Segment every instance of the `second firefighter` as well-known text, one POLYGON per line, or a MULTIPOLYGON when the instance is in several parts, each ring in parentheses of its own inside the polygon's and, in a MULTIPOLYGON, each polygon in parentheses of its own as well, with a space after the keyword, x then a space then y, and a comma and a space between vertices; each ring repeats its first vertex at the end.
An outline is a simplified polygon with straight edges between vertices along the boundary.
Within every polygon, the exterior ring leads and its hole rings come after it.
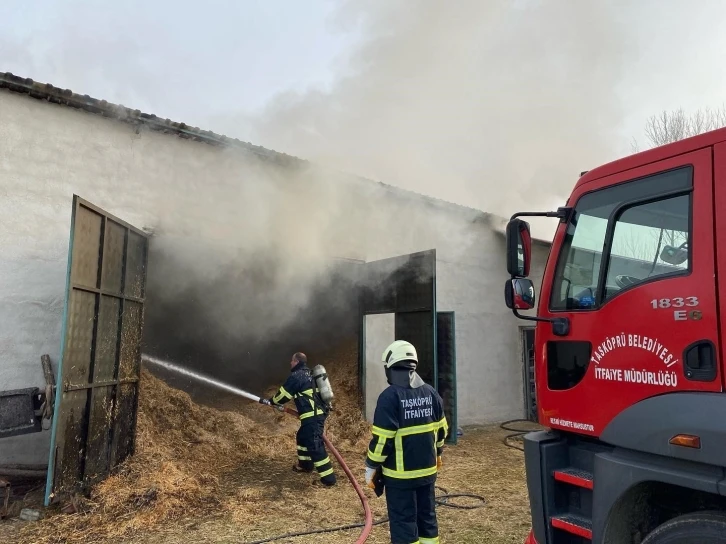
POLYGON ((268 401, 275 406, 280 406, 293 399, 301 424, 296 436, 298 461, 292 468, 297 472, 311 472, 315 469, 318 473, 321 483, 327 486, 332 486, 337 482, 332 465, 323 441, 324 426, 328 413, 328 408, 317 390, 310 370, 307 365, 307 357, 302 353, 298 352, 293 355, 290 363, 291 369, 290 375, 274 396, 268 401))
POLYGON ((414 346, 408 342, 400 340, 391 344, 383 353, 382 360, 389 386, 380 395, 377 402, 372 429, 373 436, 367 453, 366 483, 371 487, 377 487, 381 475, 386 496, 391 540, 392 544, 439 544, 439 535, 435 507, 435 483, 448 427, 443 408, 443 401, 435 389, 423 381, 416 371, 418 359, 414 346))

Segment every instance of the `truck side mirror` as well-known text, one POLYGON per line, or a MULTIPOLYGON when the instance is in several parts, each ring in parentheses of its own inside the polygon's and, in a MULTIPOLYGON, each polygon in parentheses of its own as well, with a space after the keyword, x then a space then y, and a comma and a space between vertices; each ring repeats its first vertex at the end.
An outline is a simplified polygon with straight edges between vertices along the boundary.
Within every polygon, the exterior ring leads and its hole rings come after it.
POLYGON ((505 285, 505 302, 508 308, 514 310, 527 310, 532 309, 535 305, 535 289, 532 281, 525 278, 514 278, 507 281, 505 285))
POLYGON ((507 260, 507 269, 510 276, 523 278, 528 276, 530 272, 531 252, 531 240, 530 227, 527 222, 514 218, 508 224, 506 230, 507 260))

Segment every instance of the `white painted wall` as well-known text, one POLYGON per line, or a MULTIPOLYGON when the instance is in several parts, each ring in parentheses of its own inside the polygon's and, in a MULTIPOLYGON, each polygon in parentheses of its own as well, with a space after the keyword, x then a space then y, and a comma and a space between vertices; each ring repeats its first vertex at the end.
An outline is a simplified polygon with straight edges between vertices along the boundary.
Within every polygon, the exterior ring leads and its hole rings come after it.
POLYGON ((395 313, 387 314, 372 314, 364 317, 365 339, 365 411, 367 420, 372 423, 379 394, 388 386, 380 355, 395 339, 395 313))
MULTIPOLYGON (((430 209, 417 208, 417 212, 428 217, 428 229, 421 229, 404 236, 391 236, 367 254, 368 261, 433 248, 437 249, 437 311, 454 311, 456 324, 458 423, 464 425, 494 422, 523 417, 524 413, 522 374, 518 328, 522 324, 504 304, 504 286, 507 279, 504 236, 492 229, 489 221, 471 210, 442 203, 434 203, 430 209)), ((539 287, 547 253, 545 248, 535 246, 531 279, 539 287)), ((419 217, 412 222, 419 225, 419 217)))
MULTIPOLYGON (((43 384, 40 356, 48 352, 54 364, 58 363, 72 197, 75 193, 138 227, 149 226, 162 235, 195 237, 250 248, 305 246, 309 254, 374 260, 433 248, 437 250, 437 310, 456 312, 459 424, 464 425, 519 417, 522 413, 521 363, 518 357, 517 322, 503 304, 503 288, 506 275, 503 238, 492 230, 482 213, 358 179, 355 183, 327 179, 323 170, 292 176, 284 167, 263 164, 251 155, 144 130, 138 135, 131 125, 0 90, 0 324, 0 390, 43 384), (304 218, 291 233, 289 222, 302 212, 304 218)), ((0 462, 16 454, 21 445, 48 439, 46 433, 0 443, 0 462)), ((47 445, 32 448, 24 462, 40 462, 47 457, 47 445)), ((376 358, 382 349, 375 347, 369 353, 376 358)))

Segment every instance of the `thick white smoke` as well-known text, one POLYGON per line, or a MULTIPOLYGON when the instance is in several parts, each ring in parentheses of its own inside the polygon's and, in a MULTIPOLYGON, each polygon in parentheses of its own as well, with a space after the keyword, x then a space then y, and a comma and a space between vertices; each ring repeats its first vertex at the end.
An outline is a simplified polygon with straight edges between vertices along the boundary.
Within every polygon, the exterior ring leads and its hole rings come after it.
MULTIPOLYGON (((252 124, 251 138, 260 144, 443 199, 503 214, 519 209, 552 208, 564 203, 580 172, 612 158, 619 142, 616 130, 624 109, 614 89, 624 72, 629 30, 616 15, 622 7, 619 2, 557 2, 460 0, 456 2, 381 0, 369 2, 346 2, 339 12, 339 23, 360 26, 364 41, 350 58, 346 72, 329 91, 291 92, 280 94, 252 124)), ((248 124, 249 119, 215 120, 233 132, 238 120, 248 124)))

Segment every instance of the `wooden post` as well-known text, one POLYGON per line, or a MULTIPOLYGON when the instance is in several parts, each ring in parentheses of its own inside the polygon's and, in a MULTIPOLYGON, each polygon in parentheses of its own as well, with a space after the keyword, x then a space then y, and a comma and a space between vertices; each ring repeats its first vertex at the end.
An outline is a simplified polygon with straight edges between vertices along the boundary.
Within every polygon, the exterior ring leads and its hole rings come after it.
POLYGON ((44 374, 46 385, 51 385, 51 386, 55 385, 55 378, 53 372, 49 355, 46 354, 41 356, 41 362, 44 374))

